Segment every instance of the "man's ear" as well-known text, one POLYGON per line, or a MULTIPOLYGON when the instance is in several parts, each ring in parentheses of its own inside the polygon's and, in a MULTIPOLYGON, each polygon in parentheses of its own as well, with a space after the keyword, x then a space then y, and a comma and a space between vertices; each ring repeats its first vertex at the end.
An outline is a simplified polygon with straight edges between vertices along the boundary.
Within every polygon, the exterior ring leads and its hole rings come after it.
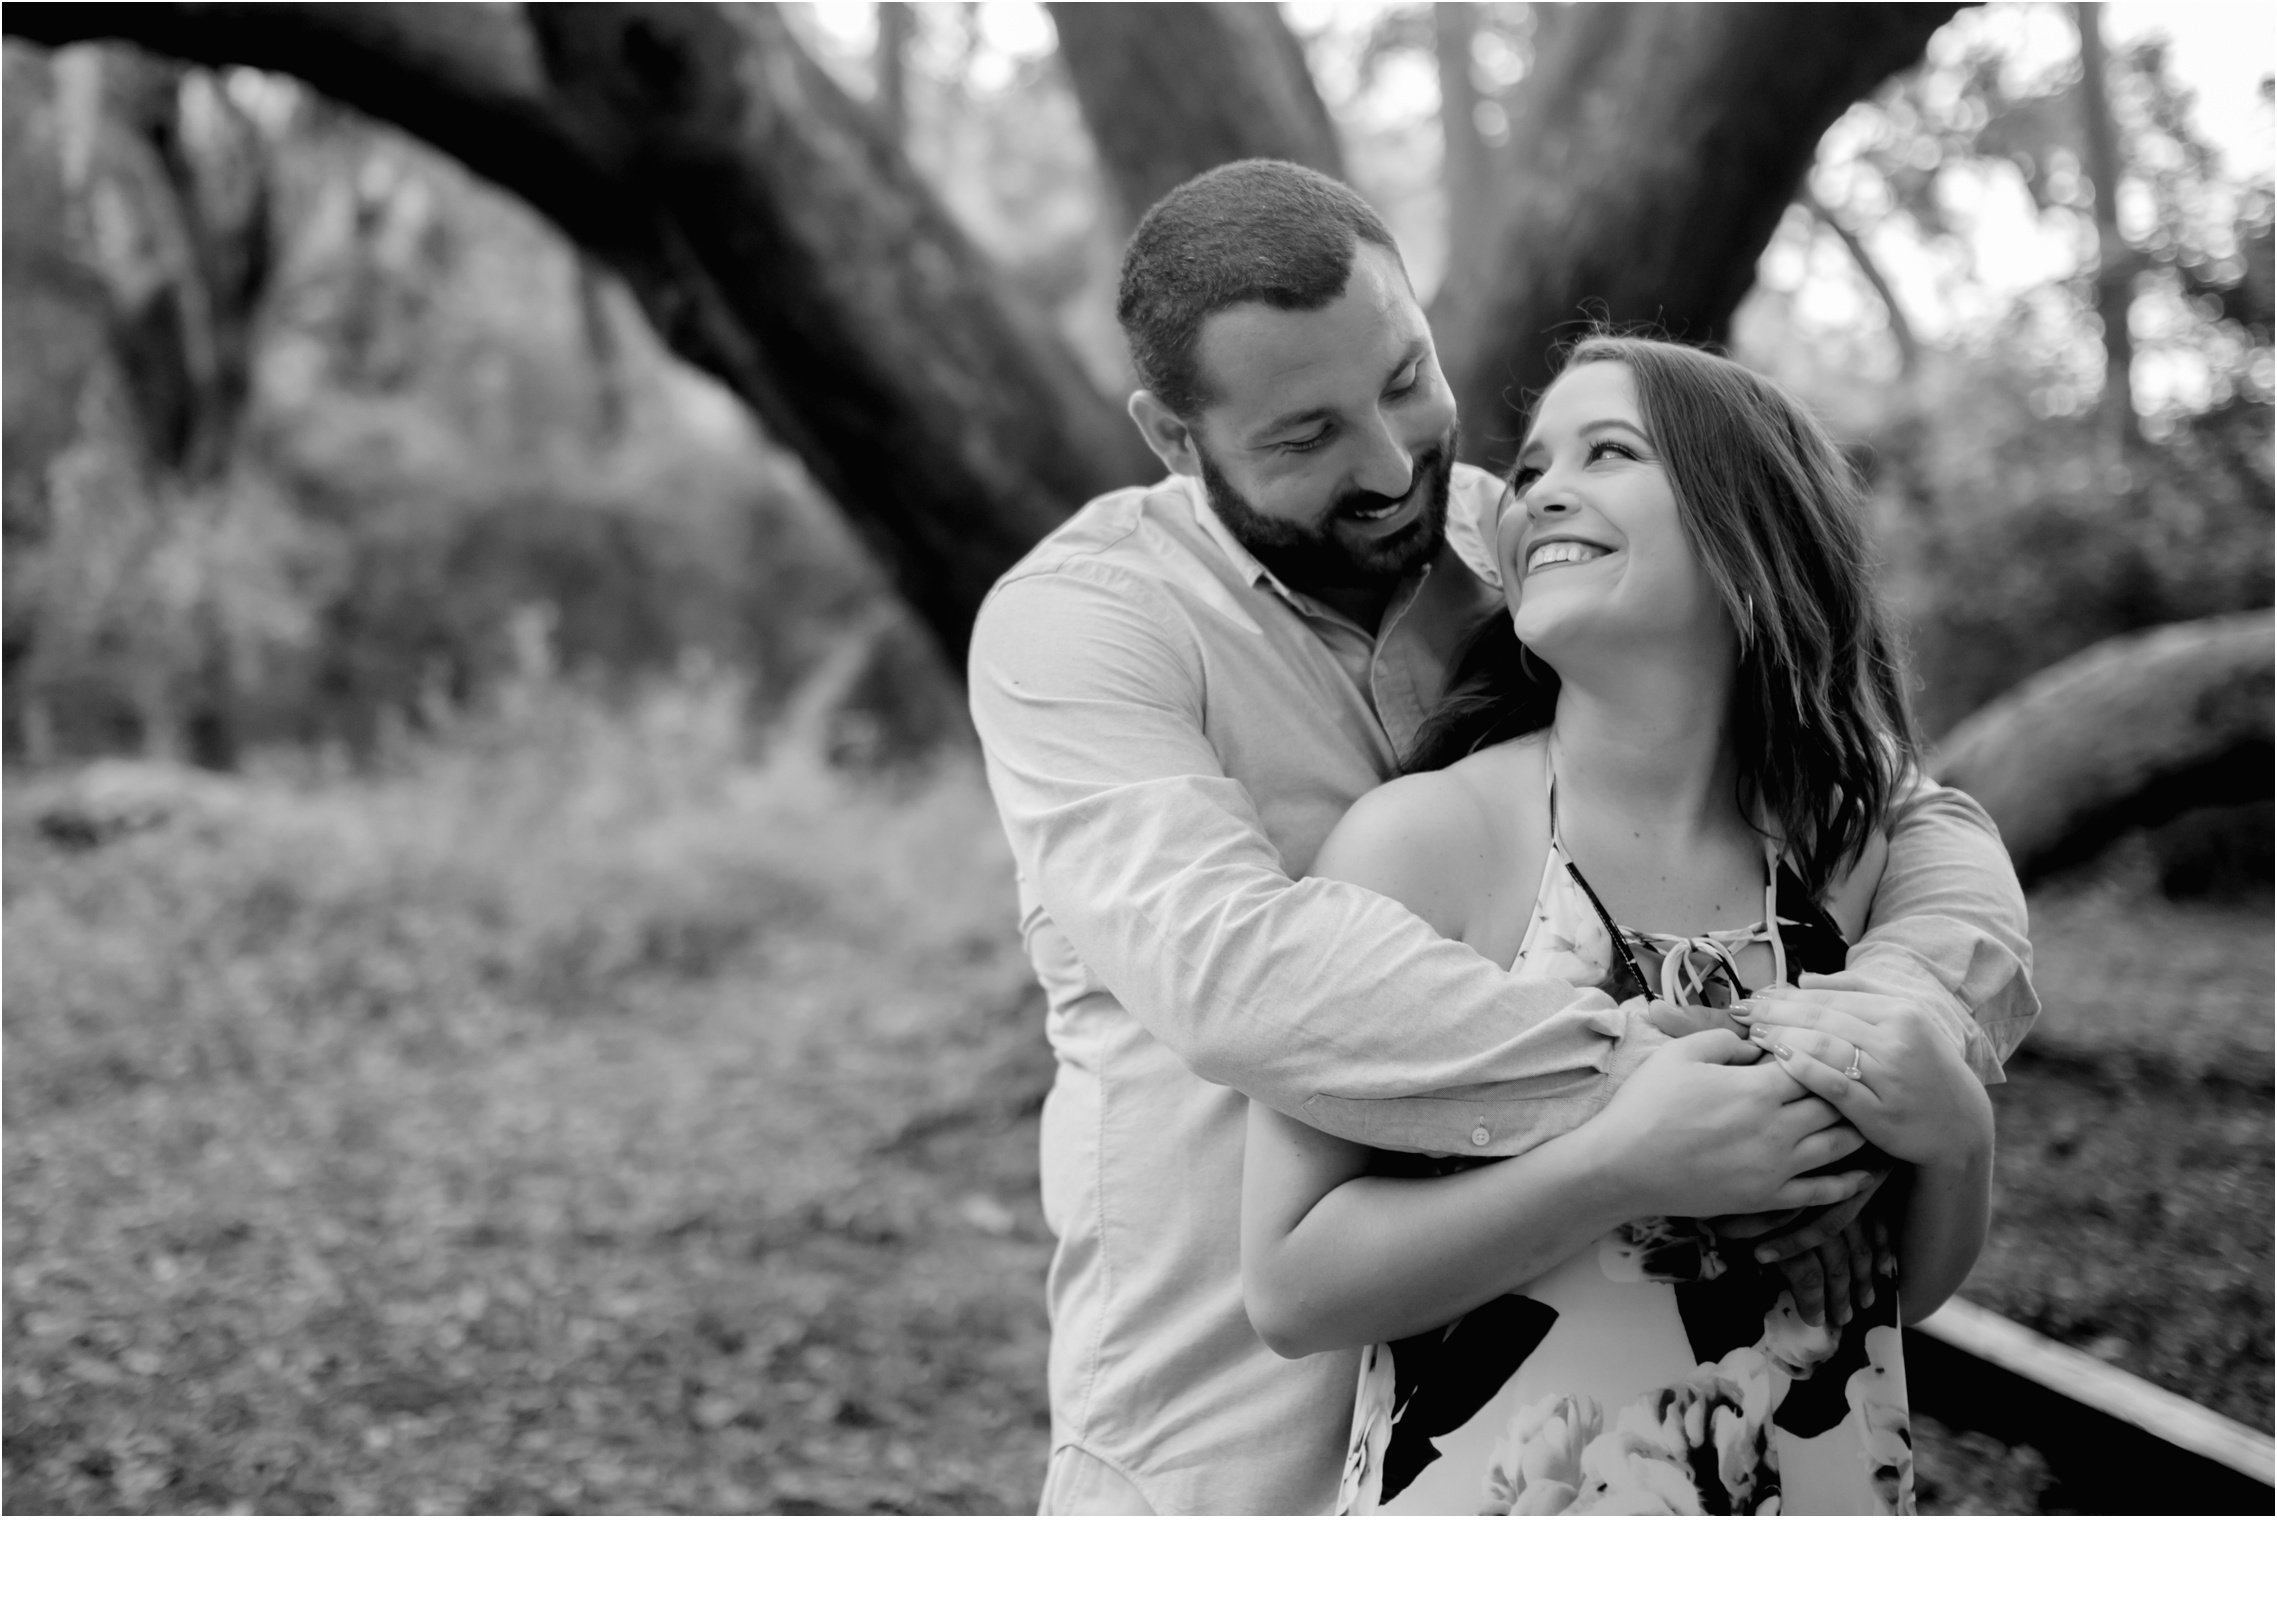
POLYGON ((1128 412, 1149 447, 1172 473, 1187 476, 1201 476, 1200 457, 1192 429, 1150 392, 1142 389, 1133 393, 1128 400, 1128 412))

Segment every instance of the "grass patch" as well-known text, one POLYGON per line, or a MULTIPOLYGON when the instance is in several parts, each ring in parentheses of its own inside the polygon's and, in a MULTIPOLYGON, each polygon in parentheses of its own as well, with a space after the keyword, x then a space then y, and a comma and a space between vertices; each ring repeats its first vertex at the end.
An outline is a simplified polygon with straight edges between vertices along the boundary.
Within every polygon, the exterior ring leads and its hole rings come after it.
POLYGON ((254 780, 234 804, 78 855, 49 850, 25 823, 42 783, 15 782, 9 817, 6 1506, 13 1511, 996 1511, 1032 1508, 1044 1442, 1042 1228, 1034 1203, 1034 1106, 1044 1084, 1040 1005, 1013 936, 1008 862, 970 762, 904 793, 863 792, 798 763, 751 764, 720 714, 653 711, 619 727, 561 712, 524 718, 528 746, 467 734, 382 782, 254 780))
MULTIPOLYGON (((1015 938, 1010 867, 976 765, 954 756, 922 780, 864 788, 790 757, 750 758, 732 690, 686 689, 618 718, 544 691, 364 779, 284 760, 132 837, 67 854, 32 827, 61 782, 12 779, 6 815, 5 1508, 17 1512, 1030 1511, 1047 1441, 1042 1280, 1050 1249, 1036 1200, 1035 1110, 1049 1077, 1040 1002, 1015 938)), ((2264 1427, 2269 1411, 2269 1111, 2267 1090, 2220 1082, 2165 1085, 2045 1058, 2022 1060, 2002 1097, 1999 1225, 1969 1296, 2264 1427)), ((2037 1458, 1923 1424, 1921 1479, 1931 1510, 2030 1510, 2037 1458)))

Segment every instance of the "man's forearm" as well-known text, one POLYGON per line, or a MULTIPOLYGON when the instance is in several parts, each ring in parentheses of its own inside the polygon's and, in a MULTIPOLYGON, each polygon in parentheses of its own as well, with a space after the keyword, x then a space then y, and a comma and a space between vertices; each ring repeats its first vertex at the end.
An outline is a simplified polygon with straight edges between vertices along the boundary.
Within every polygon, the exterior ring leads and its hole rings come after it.
POLYGON ((1083 959, 1142 1025, 1197 1073, 1340 1137, 1390 1149, 1508 1155, 1570 1129, 1597 1112, 1612 1089, 1604 1070, 1623 1023, 1604 995, 1547 979, 1515 977, 1384 897, 1347 884, 1310 879, 1291 884, 1275 870, 1192 864, 1166 879, 1161 863, 1136 859, 1123 868, 1158 891, 1120 894, 1112 881, 1061 894, 1067 911, 1055 909, 1052 884, 1042 883, 1044 902, 1083 959))
POLYGON ((1889 834, 1889 860, 1872 905, 1868 930, 1848 954, 1848 970, 1868 985, 1922 1004, 1961 1043, 1980 1079, 1998 1083, 2001 1064, 2027 1033, 2040 1008, 2030 981, 2031 954, 2024 895, 1989 817, 1966 794, 1925 784, 1893 816, 1889 834))

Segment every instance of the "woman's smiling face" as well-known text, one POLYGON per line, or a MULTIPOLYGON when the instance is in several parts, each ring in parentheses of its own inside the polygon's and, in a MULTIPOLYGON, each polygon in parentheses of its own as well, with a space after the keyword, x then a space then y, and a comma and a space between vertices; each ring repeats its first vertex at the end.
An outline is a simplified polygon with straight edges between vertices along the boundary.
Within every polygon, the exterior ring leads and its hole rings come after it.
POLYGON ((1731 629, 1721 599, 1684 530, 1672 484, 1644 422, 1630 369, 1622 364, 1597 361, 1564 372, 1544 396, 1520 456, 1498 530, 1498 561, 1519 639, 1553 666, 1590 646, 1614 649, 1731 629))

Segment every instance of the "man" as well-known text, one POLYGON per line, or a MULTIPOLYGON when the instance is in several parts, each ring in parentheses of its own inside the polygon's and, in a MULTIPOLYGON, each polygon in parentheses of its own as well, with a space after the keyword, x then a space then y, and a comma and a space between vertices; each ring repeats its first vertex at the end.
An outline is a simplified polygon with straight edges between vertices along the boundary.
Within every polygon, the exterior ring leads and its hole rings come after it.
MULTIPOLYGON (((1171 476, 1094 500, 1005 576, 978 615, 970 666, 972 708, 1018 871, 1023 933, 1047 998, 1058 1071, 1043 1120, 1043 1200, 1059 1244, 1050 1275, 1052 1444, 1044 1511, 1319 1512, 1333 1505, 1349 1424, 1357 1355, 1278 1360, 1249 1328, 1238 1273, 1238 1216, 1245 1094, 1355 1141, 1408 1150, 1513 1154, 1584 1121, 1638 1056, 1605 996, 1513 977, 1379 895, 1303 875, 1348 804, 1395 772, 1469 631, 1503 606, 1490 561, 1498 481, 1455 460, 1455 407, 1390 233, 1348 188, 1288 163, 1245 161, 1191 180, 1149 211, 1126 251, 1118 307, 1142 384, 1130 412, 1171 476)), ((1988 821, 1958 794, 1925 791, 1896 818, 1874 928, 1851 953, 1850 969, 1933 1007, 1988 1081, 2033 1014, 2021 894, 1988 821)))

